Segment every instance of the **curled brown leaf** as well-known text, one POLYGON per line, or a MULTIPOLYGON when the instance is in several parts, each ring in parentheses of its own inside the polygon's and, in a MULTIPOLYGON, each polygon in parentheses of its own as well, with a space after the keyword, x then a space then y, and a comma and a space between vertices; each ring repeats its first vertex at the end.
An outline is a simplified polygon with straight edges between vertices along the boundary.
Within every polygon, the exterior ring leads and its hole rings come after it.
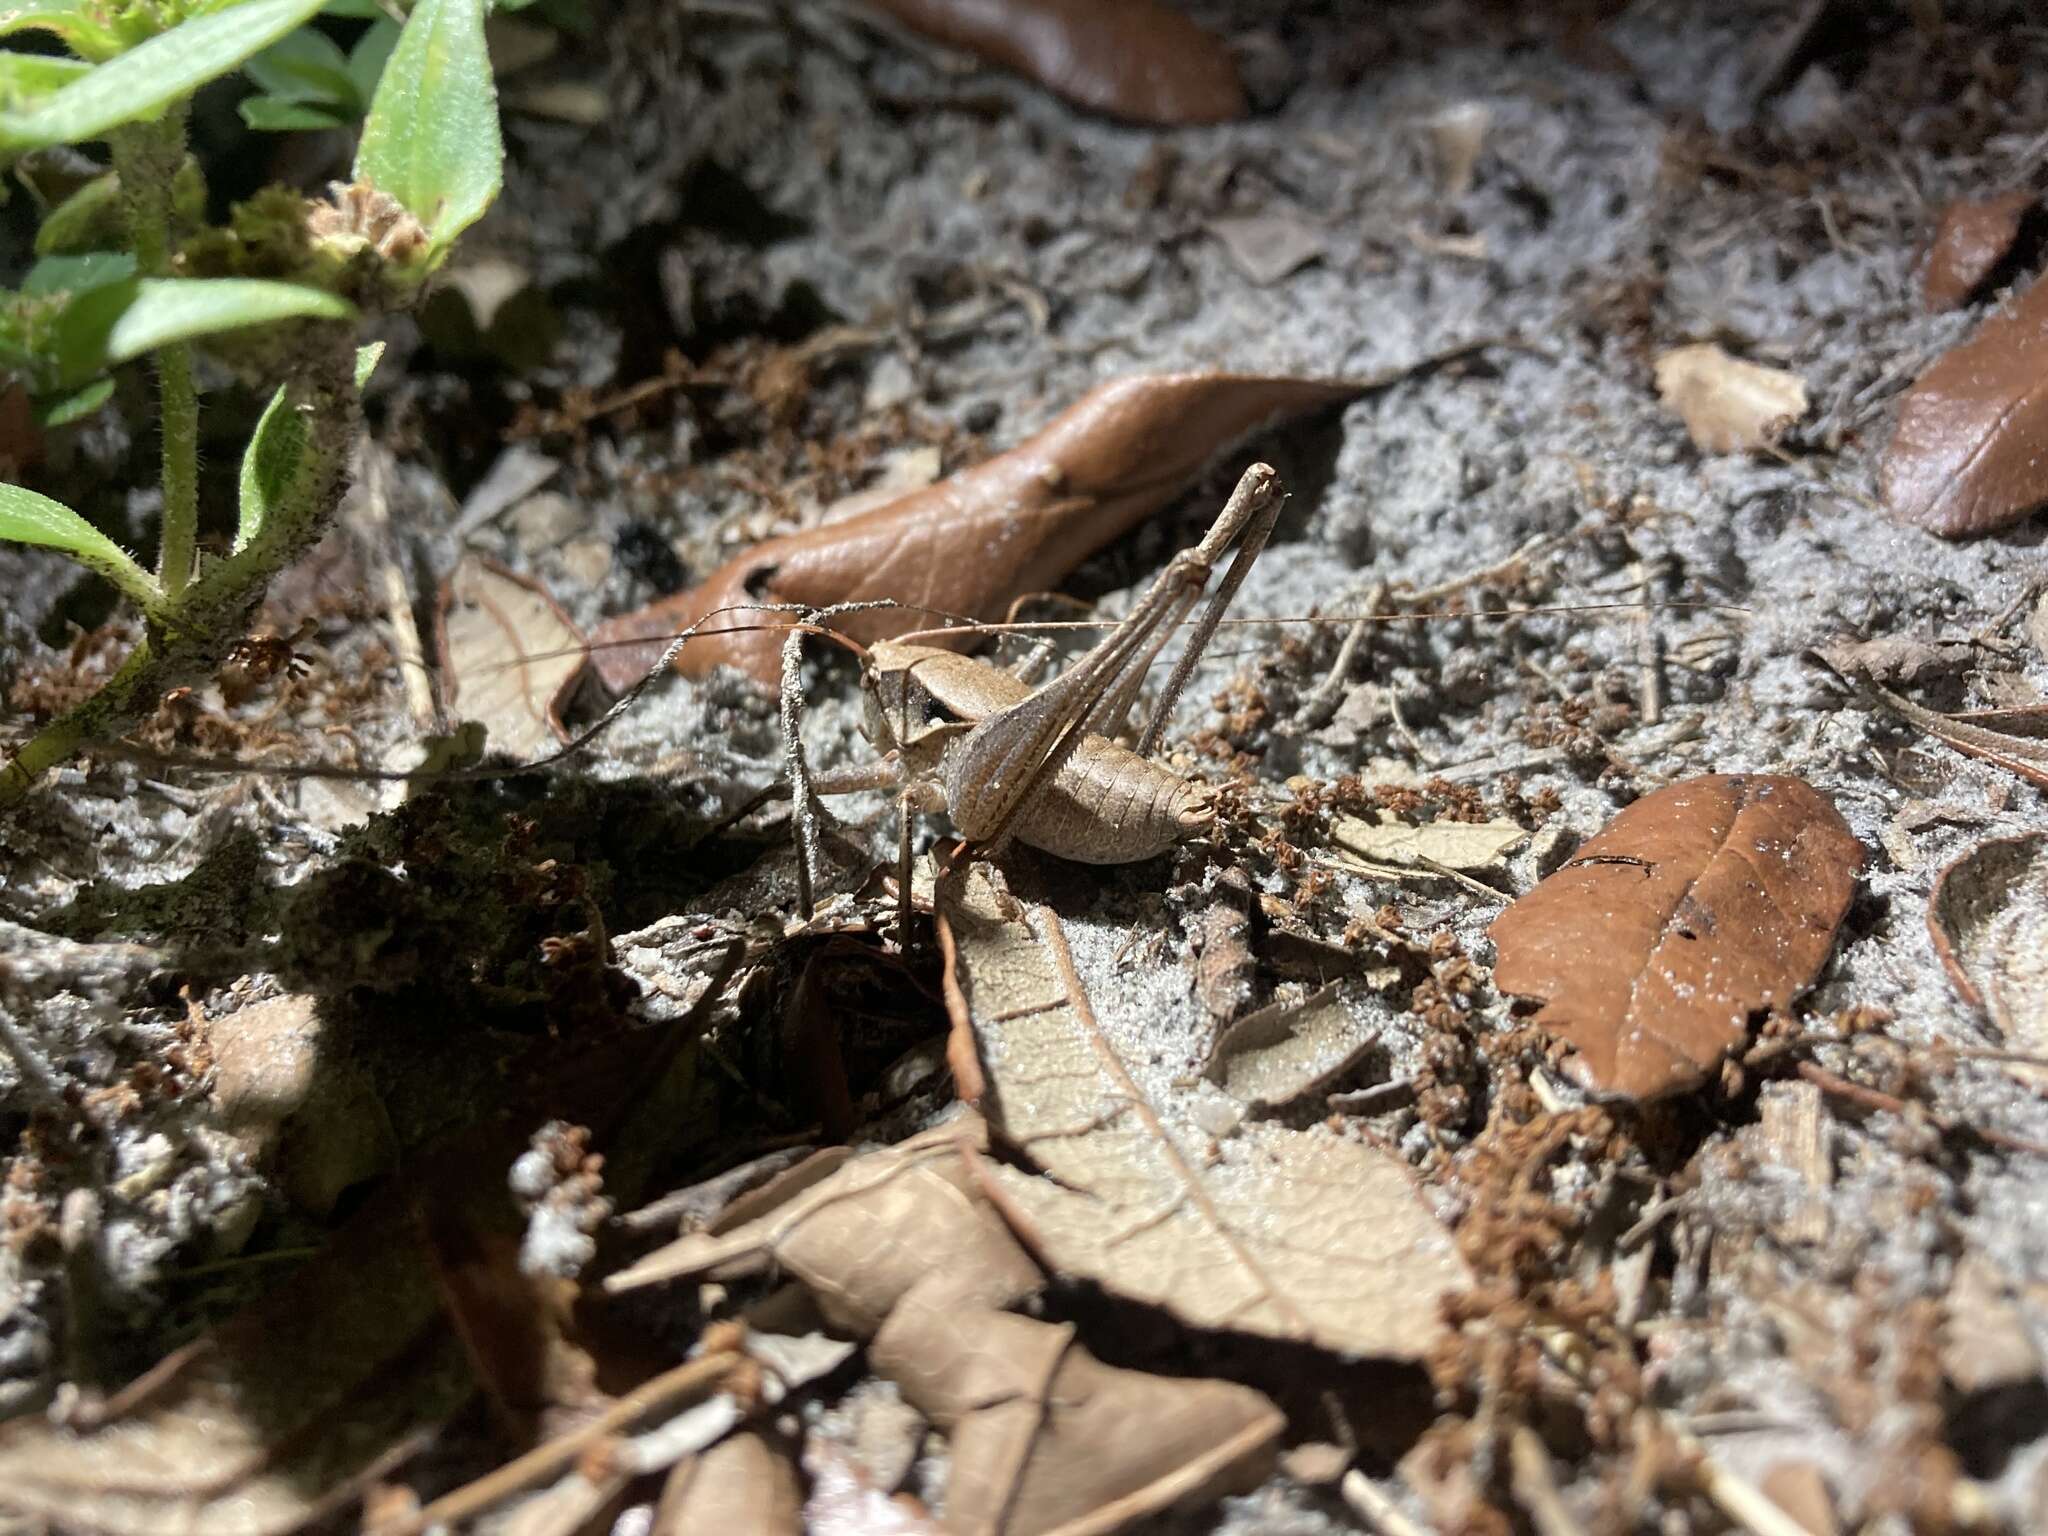
POLYGON ((952 1452, 944 1511, 946 1529, 1002 1536, 1073 1536, 1114 1531, 1160 1509, 1203 1502, 1257 1485, 1271 1465, 1285 1417, 1272 1402, 1251 1388, 1226 1381, 1162 1377, 1103 1365, 1076 1342, 1073 1328, 1008 1314, 931 1304, 919 1293, 907 1298, 872 1344, 870 1358, 877 1371, 897 1382, 907 1400, 948 1433, 952 1452))
POLYGON ((1222 39, 1158 0, 870 0, 879 8, 914 30, 1023 75, 1084 108, 1135 122, 1159 124, 1208 124, 1245 117, 1248 103, 1231 53, 1222 39))
POLYGON ((1564 865, 1495 920, 1489 931, 1500 951, 1494 978, 1501 991, 1542 1000, 1535 1021, 1575 1045, 1574 1076, 1593 1090, 1647 1099, 1691 1088, 1745 1039, 1751 1014, 1790 1003, 1817 976, 1852 897, 1864 851, 1831 803, 1804 781, 1789 776, 1709 775, 1666 787, 1627 808, 1564 865))
MULTIPOLYGON (((1284 417, 1351 400, 1380 381, 1328 381, 1215 373, 1132 375, 1099 386, 1018 447, 931 486, 854 517, 762 543, 725 565, 697 588, 602 625, 596 635, 600 673, 616 691, 639 679, 672 634, 723 609, 766 601, 821 605, 881 598, 994 620, 1020 595, 1051 589, 1077 565, 1185 491, 1216 451, 1284 417)), ((784 615, 737 613, 712 621, 716 632, 685 646, 676 665, 688 675, 702 676, 720 663, 735 666, 768 683, 776 676, 784 615)), ((844 628, 864 643, 928 626, 936 620, 914 608, 853 616, 844 628)))
POLYGON ((1897 519, 1953 539, 1992 532, 2018 521, 2048 499, 2048 374, 2039 361, 2048 350, 2048 280, 2038 280, 1982 324, 1973 336, 1938 359, 1915 383, 1902 404, 1895 432, 1879 466, 1880 493, 1897 519))
POLYGON ((2017 240, 2023 218, 2039 199, 2031 190, 2021 190, 1986 199, 1956 201, 1944 208, 1933 237, 1922 277, 1922 297, 1929 311, 1951 310, 1966 302, 1986 281, 2017 240))

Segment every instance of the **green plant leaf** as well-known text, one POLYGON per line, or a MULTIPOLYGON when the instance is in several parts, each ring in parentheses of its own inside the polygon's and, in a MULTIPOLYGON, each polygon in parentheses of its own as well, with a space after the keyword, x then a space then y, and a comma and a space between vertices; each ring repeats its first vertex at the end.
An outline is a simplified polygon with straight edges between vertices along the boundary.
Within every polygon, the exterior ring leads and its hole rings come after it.
MULTIPOLYGON (((285 409, 285 390, 278 388, 260 419, 243 458, 239 479, 238 520, 234 548, 238 552, 262 530, 274 508, 290 493, 298 475, 306 438, 306 424, 300 416, 285 409)), ((354 381, 359 392, 366 384, 385 348, 379 341, 357 349, 354 381)))
POLYGON ((357 180, 367 179, 406 207, 429 230, 429 259, 442 255, 456 236, 484 213, 501 187, 503 154, 495 87, 484 36, 484 0, 423 0, 412 13, 383 71, 365 126, 354 169, 357 180))
POLYGON ((127 553, 69 508, 52 499, 16 485, 0 484, 0 539, 58 549, 81 564, 107 577, 146 609, 154 606, 162 597, 154 582, 127 553))
POLYGON ((55 56, 29 54, 9 50, 0 52, 0 108, 15 110, 29 107, 50 96, 89 72, 93 66, 80 60, 55 56))
POLYGON ((123 48, 123 37, 105 22, 103 9, 78 3, 74 0, 13 0, 0 6, 0 36, 33 29, 52 33, 84 60, 97 62, 114 56, 123 48))
POLYGON ((326 104, 346 110, 357 106, 357 98, 348 58, 336 44, 312 26, 304 26, 290 33, 248 60, 243 71, 266 95, 284 101, 326 104))
POLYGON ((364 111, 373 99, 384 69, 401 35, 400 26, 381 14, 372 26, 365 30, 349 53, 347 67, 364 111))
POLYGON ((96 412, 112 396, 115 381, 108 377, 101 377, 80 388, 47 401, 36 402, 37 421, 45 428, 55 428, 70 424, 96 412))
POLYGON ((168 344, 291 319, 351 319, 356 311, 345 301, 321 290, 291 284, 247 279, 131 279, 86 291, 73 300, 55 325, 56 352, 63 380, 74 382, 168 344))
POLYGON ((107 249, 119 243, 122 236, 118 178, 110 171, 82 184, 47 213, 37 231, 35 249, 38 256, 79 253, 107 249))
POLYGON ((228 73, 319 11, 322 0, 249 0, 228 10, 187 21, 113 58, 29 109, 0 113, 0 148, 16 151, 95 139, 124 124, 152 118, 168 105, 187 98, 203 84, 228 73))
POLYGON ((331 107, 269 96, 251 96, 238 103, 238 111, 246 126, 256 131, 270 132, 317 131, 349 126, 354 114, 331 107))
POLYGON ((80 294, 133 278, 136 270, 135 257, 127 252, 103 250, 76 254, 56 254, 44 256, 35 263, 23 280, 21 294, 40 297, 67 293, 80 294))

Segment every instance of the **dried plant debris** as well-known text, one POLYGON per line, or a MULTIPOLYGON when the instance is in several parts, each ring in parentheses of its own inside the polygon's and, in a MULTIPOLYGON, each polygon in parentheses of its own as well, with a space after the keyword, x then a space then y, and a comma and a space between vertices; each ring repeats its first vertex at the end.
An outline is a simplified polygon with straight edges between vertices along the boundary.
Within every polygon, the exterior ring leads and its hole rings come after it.
POLYGON ((2013 247, 2025 217, 2038 201, 2037 194, 2026 189, 1984 199, 1960 200, 1945 207, 1933 235, 1922 276, 1922 297, 1927 310, 1938 312, 1959 307, 1975 296, 2013 247))
POLYGON ((1668 786, 1625 809, 1561 868, 1512 905, 1488 929, 1499 950, 1494 980, 1503 992, 1542 1000, 1534 1021, 1576 1046, 1573 1075, 1591 1090, 1649 1099, 1693 1087, 1746 1039, 1751 1015, 1788 1004, 1816 978, 1852 898, 1864 851, 1830 802, 1802 780, 1782 775, 1710 775, 1668 786))
POLYGON ((714 1272, 727 1275, 772 1266, 804 1283, 832 1324, 863 1338, 873 1333, 912 1287, 928 1277, 941 1280, 959 1303, 999 1307, 1035 1291, 1044 1278, 977 1194, 964 1154, 987 1141, 979 1119, 969 1114, 897 1145, 851 1158, 839 1154, 821 1180, 807 1163, 740 1200, 711 1232, 686 1235, 604 1282, 610 1293, 714 1272))
POLYGON ((637 680, 673 634, 716 613, 715 630, 682 649, 676 666, 697 677, 723 663, 771 683, 777 675, 784 615, 747 613, 747 605, 766 601, 809 605, 884 599, 913 606, 843 619, 839 627, 864 643, 941 623, 946 613, 998 620, 1017 596, 1054 589, 1075 566, 1172 501, 1219 450, 1280 419, 1354 399, 1373 384, 1216 373, 1129 376, 1097 387, 1020 446, 923 490, 854 517, 762 543, 721 568, 697 588, 602 625, 597 634, 600 675, 617 691, 637 680))
MULTIPOLYGON (((2048 1055, 2048 834, 2037 834, 1987 840, 1948 865, 1937 878, 1929 900, 1928 925, 1937 954, 1961 998, 1996 1026, 2010 1051, 2048 1055)), ((2035 1065, 2015 1064, 2015 1072, 2033 1082, 2048 1081, 2048 1072, 2035 1065)))
POLYGON ((586 662, 584 638, 542 586, 473 554, 466 554, 441 586, 438 604, 441 673, 449 705, 464 719, 485 725, 490 749, 525 761, 567 739, 559 714, 586 662))
POLYGON ((1249 280, 1260 286, 1270 286, 1309 263, 1323 258, 1329 253, 1325 234, 1297 213, 1282 210, 1255 214, 1225 216, 1210 221, 1206 228, 1221 244, 1233 263, 1249 280))
MULTIPOLYGON (((1991 763, 2048 790, 2048 706, 1944 714, 1923 707, 1845 667, 1837 667, 1895 715, 1960 752, 1991 763)), ((1832 664, 1837 658, 1834 652, 1821 655, 1832 664)))
POLYGON ((1713 344, 1693 344, 1666 351, 1655 362, 1655 379, 1661 402, 1681 418, 1693 443, 1703 452, 1717 454, 1758 451, 1774 446, 1790 426, 1806 414, 1810 402, 1803 380, 1789 372, 1739 360, 1713 344))
POLYGON ((1331 841, 1368 866, 1367 872, 1381 873, 1390 868, 1401 870, 1451 870, 1463 873, 1496 872, 1503 868, 1506 855, 1529 837, 1527 829, 1511 821, 1468 822, 1443 820, 1417 824, 1393 819, 1374 821, 1351 815, 1340 815, 1332 822, 1331 841))
POLYGON ((360 1212, 342 1238, 271 1295, 221 1328, 166 1358, 127 1391, 111 1398, 82 1431, 27 1417, 0 1426, 0 1509, 113 1536, 260 1536, 293 1531, 349 1499, 364 1483, 411 1452, 474 1391, 461 1342, 448 1325, 406 1201, 393 1192, 360 1212))
POLYGON ((785 1448, 750 1428, 736 1433, 676 1465, 666 1483, 648 1536, 803 1536, 803 1497, 795 1466, 785 1448))
POLYGON ((870 1362, 900 1387, 906 1399, 949 1436, 951 1463, 942 1513, 945 1530, 979 1536, 1068 1536, 1114 1531, 1171 1505, 1204 1502, 1257 1485, 1271 1468, 1284 1417, 1272 1402, 1251 1388, 1223 1381, 1163 1377, 1103 1365, 1078 1344, 1074 1328, 998 1312, 962 1308, 915 1295, 898 1308, 870 1347, 870 1362))
POLYGON ((869 0, 875 6, 914 30, 1013 70, 1082 107, 1133 122, 1167 125, 1229 122, 1246 116, 1247 102, 1232 53, 1225 42, 1161 0, 1122 0, 1109 6, 1094 0, 988 0, 968 6, 941 0, 869 0))
POLYGON ((1984 322, 1968 340, 1941 356, 1914 384, 1902 403, 1896 428, 1879 466, 1879 485, 1886 507, 1900 520, 1950 538, 1991 533, 2017 522, 2048 499, 2048 374, 2039 363, 2048 346, 2048 281, 2037 280, 1984 322))
POLYGON ((1235 1020, 1218 1038, 1204 1074, 1254 1113, 1286 1107, 1322 1089, 1351 1070, 1374 1047, 1376 1031, 1357 1022, 1342 1000, 1342 986, 1330 985, 1301 998, 1282 999, 1235 1020))
POLYGON ((1351 1354, 1417 1359, 1443 1331, 1436 1298, 1470 1281, 1448 1235, 1419 1200, 1404 1162, 1320 1127, 1299 1131, 1269 1122, 1246 1122, 1221 1139, 1203 1127, 1205 1096, 1221 1092, 1198 1078, 1166 1103, 1149 1100, 1093 1011, 1055 914, 1042 907, 1011 917, 981 870, 942 881, 940 902, 955 945, 954 986, 968 1010, 989 1092, 984 1105, 991 1127, 1038 1171, 990 1164, 984 1174, 1031 1251, 1056 1271, 1093 1280, 1112 1293, 1161 1307, 1186 1324, 1314 1343, 1351 1354))

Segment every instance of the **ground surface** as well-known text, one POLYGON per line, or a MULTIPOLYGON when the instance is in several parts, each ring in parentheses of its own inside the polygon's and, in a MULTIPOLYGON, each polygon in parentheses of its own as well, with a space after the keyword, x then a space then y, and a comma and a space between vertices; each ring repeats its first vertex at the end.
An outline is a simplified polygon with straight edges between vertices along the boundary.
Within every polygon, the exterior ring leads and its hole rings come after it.
MULTIPOLYGON (((1915 265, 1941 204, 2039 179, 2048 129, 2048 33, 2019 6, 1954 6, 1938 30, 1859 9, 1800 34, 1792 7, 1634 4, 1598 25, 1461 6, 1200 9, 1247 49, 1268 108, 1244 124, 1160 134, 1085 118, 1022 83, 921 54, 827 10, 793 21, 733 8, 639 7, 568 64, 611 92, 619 115, 605 132, 515 115, 509 193, 471 247, 531 277, 564 329, 544 368, 397 351, 375 404, 390 555, 420 607, 465 547, 537 577, 580 625, 631 608, 868 482, 889 454, 936 445, 945 471, 1019 440, 1095 382, 1137 369, 1214 368, 1323 377, 1370 374, 1480 339, 1522 342, 1412 379, 1220 460, 1201 489, 1081 570, 1068 590, 1116 606, 1203 528, 1252 451, 1279 467, 1295 498, 1235 607, 1239 617, 1357 612, 1374 583, 1423 590, 1541 551, 1458 594, 1471 606, 1607 604, 1581 613, 1410 623, 1369 632, 1324 711, 1306 711, 1344 632, 1295 624, 1224 632, 1180 709, 1181 760, 1218 776, 1230 751, 1271 796, 1292 774, 1402 785, 1441 775, 1539 832, 1480 895, 1462 885, 1340 879, 1314 903, 1319 932, 1394 903, 1411 932, 1446 932, 1483 964, 1498 909, 1635 797, 1698 772, 1794 773, 1828 794, 1869 851, 1862 888, 1806 1018, 1882 1009, 1881 1041, 1822 1050, 1828 1068, 1910 1089, 1931 1045, 1997 1043, 1953 995, 1924 922, 1935 873, 1982 838, 2041 828, 2042 793, 1863 708, 1807 652, 1844 635, 1983 642, 1926 702, 1957 709, 2038 701, 2048 661, 2026 641, 2044 525, 1951 545, 1888 520, 1872 488, 1894 394, 1982 312, 1923 313, 1915 265), (1774 455, 1701 456, 1650 382, 1656 353, 1698 339, 1799 374, 1815 404, 1774 455), (1208 226, 1232 216, 1319 243, 1316 260, 1254 283, 1208 226), (1488 113, 1469 189, 1447 196, 1432 123, 1475 103, 1488 113), (761 382, 763 362, 833 322, 867 329, 779 393, 761 382), (546 472, 497 509, 471 498, 510 433, 546 472), (687 361, 636 406, 591 409, 662 370, 670 346, 687 361)), ((385 791, 308 779, 200 777, 104 762, 69 776, 5 833, 4 1003, 45 1064, 1 1063, 16 1240, 0 1256, 0 1402, 28 1409, 83 1372, 118 1381, 262 1283, 260 1256, 316 1242, 335 1195, 288 1193, 222 1125, 176 984, 211 1018, 266 992, 346 994, 356 1027, 393 1030, 437 1007, 437 1028, 362 1069, 406 1146, 489 1082, 461 1037, 471 993, 433 980, 459 952, 529 1003, 548 989, 518 970, 537 933, 450 918, 473 871, 392 916, 351 826, 385 791), (89 1253, 53 1234, 98 1206, 89 1253)), ((2016 1530, 2048 1522, 2048 1414, 2024 1377, 1975 1394, 1959 1381, 1942 1302, 1966 1263, 2021 1294, 2022 1337, 2048 1327, 2048 1187, 2041 1158, 1944 1138, 1927 1118, 1827 1106, 1804 1175, 1758 1130, 1811 1085, 1751 1080, 1707 1090, 1642 1131, 1664 1149, 1622 1175, 1588 1149, 1564 1158, 1555 1197, 1627 1224, 1671 1197, 1628 1312, 1652 1396, 1752 1479, 1789 1460, 1819 1467, 1848 1518, 1932 1527, 1956 1506, 1939 1466, 1980 1481, 1988 1521, 2016 1530)), ((667 918, 759 935, 794 910, 780 825, 675 853, 777 771, 773 702, 721 678, 658 688, 546 795, 504 791, 593 886, 614 935, 667 918)), ((319 616, 310 673, 272 719, 160 739, 266 759, 396 762, 418 743, 376 593, 386 567, 359 496, 357 545, 292 582, 283 607, 319 616)), ((1162 1058, 1193 1056, 1213 1023, 1186 956, 1227 861, 1193 853, 1095 877, 1027 866, 1017 878, 1064 913, 1099 1013, 1146 1022, 1162 1058)), ((1478 1052, 1461 1112, 1431 1098, 1373 1119, 1456 1214, 1488 1196, 1470 1157, 1506 1084, 1478 1052)), ((811 1119, 739 1007, 729 1022, 727 1130, 669 1153, 671 1182, 811 1119)), ((1995 1062, 1951 1062, 1924 1091, 1942 1115, 2048 1142, 2048 1103, 1995 1062)), ((17 682, 61 674, 47 566, 8 554, 7 659, 17 682)), ((1349 1087, 1422 1073, 1432 1030, 1403 997, 1364 996, 1353 1023, 1380 1047, 1349 1087)), ((817 671, 804 734, 823 768, 865 759, 850 668, 817 671)), ((1348 1519, 1334 1497, 1283 1478, 1223 1508, 1233 1529, 1327 1529, 1348 1519)), ((944 1028, 937 1012, 882 998, 876 1064, 944 1028)), ((1559 1467, 1587 1519, 1620 1472, 1592 1451, 1559 1467)), ((893 836, 878 798, 839 811, 879 853, 893 836)), ((416 866, 432 836, 412 821, 370 847, 416 866)), ((944 1101, 940 1092, 861 1134, 900 1135, 944 1101)), ((1252 859, 1251 887, 1290 898, 1299 880, 1252 859)), ((1676 1502, 1663 1529, 1709 1528, 1703 1505, 1676 1502)), ((1506 1022, 1489 992, 1477 1029, 1506 1022)))

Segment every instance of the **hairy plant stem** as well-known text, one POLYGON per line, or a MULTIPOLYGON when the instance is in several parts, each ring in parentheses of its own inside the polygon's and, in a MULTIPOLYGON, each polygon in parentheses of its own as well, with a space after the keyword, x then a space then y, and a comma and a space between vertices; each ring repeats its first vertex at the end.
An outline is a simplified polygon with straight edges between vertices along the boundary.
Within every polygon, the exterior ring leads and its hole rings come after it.
POLYGON ((87 701, 40 729, 0 770, 0 811, 18 803, 42 774, 94 742, 115 738, 150 713, 167 692, 212 674, 241 633, 272 577, 313 545, 330 525, 345 489, 345 470, 361 417, 353 376, 354 352, 347 329, 337 326, 286 385, 286 407, 300 414, 306 425, 305 445, 293 483, 259 531, 242 548, 166 599, 150 620, 148 632, 112 679, 87 701))
MULTIPOLYGON (((162 526, 157 580, 166 594, 175 598, 189 582, 193 570, 197 521, 198 402, 190 347, 182 342, 159 347, 154 357, 160 400, 162 526)), ((173 183, 186 155, 185 109, 181 106, 166 112, 157 122, 127 125, 111 136, 112 161, 119 180, 129 235, 141 277, 169 276, 173 183)))

